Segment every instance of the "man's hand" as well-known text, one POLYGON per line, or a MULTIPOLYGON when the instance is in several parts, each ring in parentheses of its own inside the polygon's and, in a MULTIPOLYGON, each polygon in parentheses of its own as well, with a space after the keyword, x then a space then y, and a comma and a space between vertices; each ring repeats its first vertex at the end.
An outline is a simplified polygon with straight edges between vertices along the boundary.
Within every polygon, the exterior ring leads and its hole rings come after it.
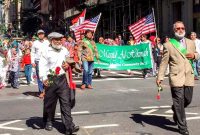
POLYGON ((48 80, 49 79, 47 79, 43 81, 44 86, 47 87, 49 85, 48 80))
POLYGON ((69 68, 69 64, 65 62, 63 62, 62 67, 64 70, 65 71, 69 68))
POLYGON ((162 80, 158 80, 157 78, 156 83, 158 86, 161 84, 162 80))
POLYGON ((34 63, 31 64, 33 65, 31 66, 36 67, 36 64, 34 63))
POLYGON ((194 53, 189 53, 185 55, 186 57, 186 58, 190 59, 194 59, 195 56, 194 53))

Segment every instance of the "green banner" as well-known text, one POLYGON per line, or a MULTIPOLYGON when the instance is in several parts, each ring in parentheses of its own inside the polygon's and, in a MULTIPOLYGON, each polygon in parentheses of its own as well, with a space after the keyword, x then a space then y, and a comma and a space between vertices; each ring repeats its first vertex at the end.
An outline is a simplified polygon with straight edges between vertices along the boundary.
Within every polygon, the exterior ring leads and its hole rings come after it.
POLYGON ((152 58, 150 46, 147 42, 147 44, 140 44, 133 46, 110 46, 102 44, 98 44, 97 42, 96 46, 97 45, 99 56, 99 60, 100 58, 99 64, 95 59, 95 63, 94 68, 106 69, 117 70, 123 70, 134 69, 138 70, 148 68, 152 68, 152 58))

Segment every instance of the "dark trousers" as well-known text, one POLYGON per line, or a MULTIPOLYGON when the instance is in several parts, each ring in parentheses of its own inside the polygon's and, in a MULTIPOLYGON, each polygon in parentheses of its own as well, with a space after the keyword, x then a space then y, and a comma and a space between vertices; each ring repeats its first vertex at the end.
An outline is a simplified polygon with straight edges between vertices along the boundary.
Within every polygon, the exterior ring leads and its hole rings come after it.
POLYGON ((172 110, 174 111, 174 115, 175 115, 177 119, 177 123, 179 128, 179 130, 183 131, 187 131, 187 125, 185 112, 185 108, 191 103, 193 94, 193 87, 191 86, 185 86, 181 87, 172 87, 171 90, 172 97, 173 103, 172 110))
POLYGON ((43 114, 46 118, 44 118, 44 120, 46 119, 47 122, 52 122, 55 114, 56 104, 58 99, 59 99, 61 112, 63 124, 65 125, 66 130, 70 130, 74 127, 74 123, 72 121, 71 112, 70 95, 70 90, 68 85, 67 84, 66 78, 65 75, 63 75, 59 77, 55 77, 53 80, 53 84, 45 89, 44 106, 44 110, 43 114))
POLYGON ((11 71, 9 75, 9 83, 11 83, 11 86, 14 88, 18 88, 19 86, 18 78, 19 74, 17 70, 17 72, 11 71))

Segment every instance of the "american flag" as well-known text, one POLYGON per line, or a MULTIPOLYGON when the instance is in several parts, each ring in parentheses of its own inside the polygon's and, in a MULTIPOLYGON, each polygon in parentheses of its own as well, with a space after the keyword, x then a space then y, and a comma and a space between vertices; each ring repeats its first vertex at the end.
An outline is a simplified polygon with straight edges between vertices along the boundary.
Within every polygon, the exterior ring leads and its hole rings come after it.
POLYGON ((80 40, 80 36, 81 32, 83 32, 85 30, 91 30, 95 32, 97 26, 101 16, 101 12, 99 15, 93 18, 86 20, 80 25, 76 27, 74 33, 75 33, 76 41, 79 41, 80 40))
POLYGON ((138 43, 140 40, 140 38, 142 34, 148 34, 154 32, 156 32, 156 28, 152 12, 151 14, 150 14, 145 17, 141 19, 135 23, 129 26, 129 29, 134 37, 135 37, 135 39, 138 43))

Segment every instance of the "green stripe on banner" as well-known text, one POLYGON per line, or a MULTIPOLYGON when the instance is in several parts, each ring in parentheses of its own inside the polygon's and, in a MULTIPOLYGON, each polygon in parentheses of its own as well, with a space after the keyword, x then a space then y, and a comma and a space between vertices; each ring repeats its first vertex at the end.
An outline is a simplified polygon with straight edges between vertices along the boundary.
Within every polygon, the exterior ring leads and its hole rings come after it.
POLYGON ((100 63, 97 62, 95 58, 95 63, 94 68, 106 69, 117 70, 122 70, 135 69, 139 70, 147 68, 152 68, 152 63, 151 59, 152 55, 150 50, 150 44, 146 43, 147 44, 140 44, 133 46, 110 46, 102 44, 98 44, 97 42, 97 48, 98 50, 100 63))

